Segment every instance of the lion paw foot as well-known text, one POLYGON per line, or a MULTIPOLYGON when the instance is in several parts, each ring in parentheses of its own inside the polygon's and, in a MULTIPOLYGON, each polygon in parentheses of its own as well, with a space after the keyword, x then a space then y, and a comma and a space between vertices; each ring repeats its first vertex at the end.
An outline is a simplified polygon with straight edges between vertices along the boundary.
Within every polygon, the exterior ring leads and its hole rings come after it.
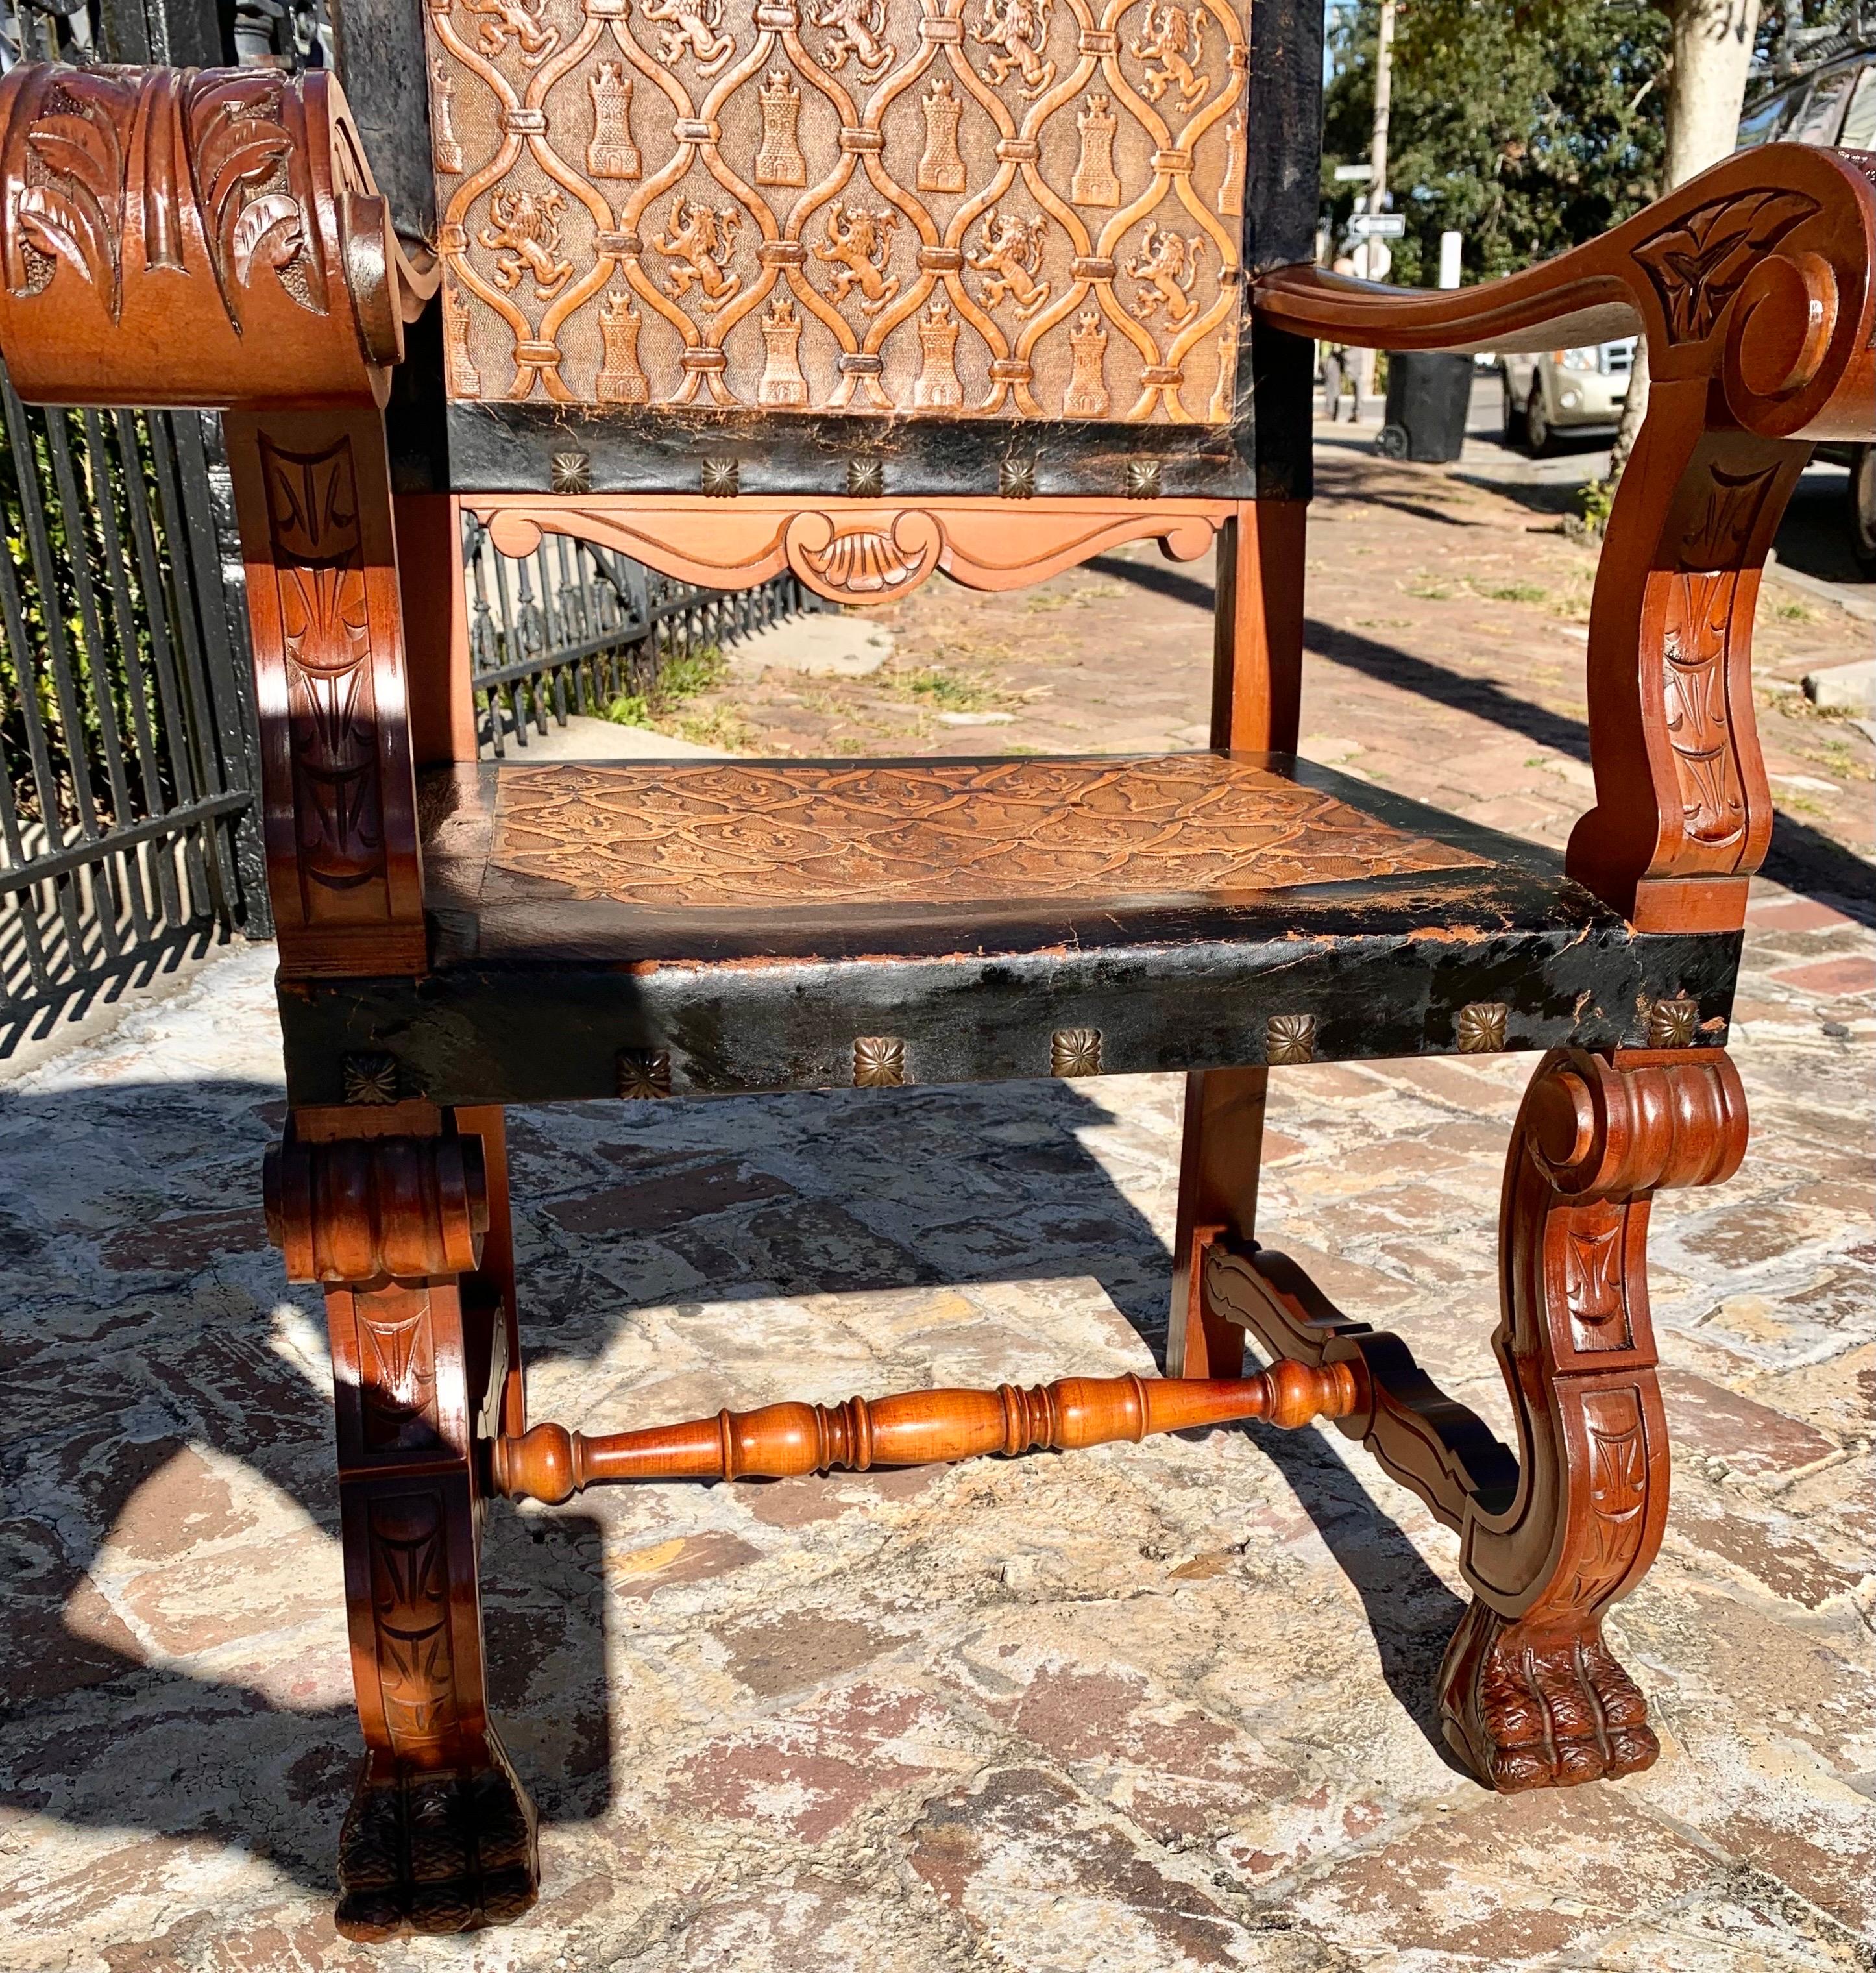
POLYGON ((497 1742, 491 1736, 484 1763, 430 1771, 400 1769, 377 1756, 368 1757, 341 1833, 337 1929, 346 1937, 364 1942, 381 1941, 407 1932, 444 1934, 507 1922, 524 1913, 534 1902, 538 1882, 535 1812, 497 1742))
POLYGON ((1448 1651, 1443 1675, 1442 1710, 1446 1737, 1479 1778, 1502 1792, 1569 1785, 1636 1772, 1652 1765, 1659 1752, 1641 1692, 1604 1645, 1598 1626, 1574 1631, 1547 1630, 1512 1622, 1476 1602, 1463 1619, 1448 1651))

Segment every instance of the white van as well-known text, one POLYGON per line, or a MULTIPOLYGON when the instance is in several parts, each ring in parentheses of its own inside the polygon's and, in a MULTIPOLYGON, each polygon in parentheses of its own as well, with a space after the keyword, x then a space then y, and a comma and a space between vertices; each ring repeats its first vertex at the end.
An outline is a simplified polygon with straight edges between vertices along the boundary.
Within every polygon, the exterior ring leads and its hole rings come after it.
POLYGON ((1506 441, 1540 456, 1548 449, 1553 434, 1601 427, 1613 429, 1626 401, 1637 339, 1629 337, 1596 345, 1535 353, 1506 353, 1502 358, 1504 432, 1506 441))

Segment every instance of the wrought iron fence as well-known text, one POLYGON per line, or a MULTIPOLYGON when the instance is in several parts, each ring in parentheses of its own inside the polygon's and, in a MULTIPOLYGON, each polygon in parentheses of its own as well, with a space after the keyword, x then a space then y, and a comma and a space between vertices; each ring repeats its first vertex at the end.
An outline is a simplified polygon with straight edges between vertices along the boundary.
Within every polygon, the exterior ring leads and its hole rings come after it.
POLYGON ((195 414, 28 410, 2 379, 5 446, 0 446, 0 1021, 15 1020, 243 921, 250 932, 266 929, 263 860, 253 807, 253 722, 247 653, 239 627, 237 572, 224 568, 226 470, 218 472, 218 427, 195 414))
POLYGON ((496 551, 482 522, 466 515, 462 551, 469 597, 471 658, 479 751, 500 757, 575 713, 600 713, 624 697, 650 697, 665 666, 712 646, 721 649, 789 615, 823 607, 791 574, 736 592, 702 589, 662 576, 619 552, 547 534, 531 555, 515 558, 496 551))
MULTIPOLYGON (((191 414, 27 410, 0 372, 0 1055, 22 1028, 229 932, 271 933, 257 808, 258 756, 241 572, 217 419, 191 414)), ((577 712, 600 712, 623 695, 651 694, 665 666, 819 604, 789 576, 740 593, 704 591, 665 579, 623 555, 550 536, 526 558, 501 556, 472 520, 464 539, 479 744, 497 755, 577 712)), ((21 60, 255 61, 286 67, 330 64, 332 47, 320 0, 0 0, 0 73, 21 60)))

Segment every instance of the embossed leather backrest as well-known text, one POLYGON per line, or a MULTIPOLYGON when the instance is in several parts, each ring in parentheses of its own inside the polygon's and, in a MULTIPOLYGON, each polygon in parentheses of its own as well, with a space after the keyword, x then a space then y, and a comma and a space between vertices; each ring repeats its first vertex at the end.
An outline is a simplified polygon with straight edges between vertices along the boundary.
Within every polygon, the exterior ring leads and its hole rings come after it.
MULTIPOLYGON (((1123 492, 1126 459, 1191 460, 1164 491, 1244 493, 1253 370, 1245 345, 1245 267, 1260 250, 1259 188, 1276 185, 1289 236, 1315 206, 1319 9, 1290 0, 425 0, 421 46, 434 203, 423 221, 444 265, 441 377, 455 434, 467 406, 539 407, 498 419, 511 438, 573 414, 635 429, 667 464, 627 471, 615 483, 697 490, 698 457, 724 430, 845 457, 904 420, 891 450, 926 461, 918 491, 995 492, 982 465, 1028 434, 1040 492, 1123 492), (945 471, 931 428, 969 423, 999 429, 1002 451, 966 444, 969 468, 945 471), (1283 94, 1256 86, 1266 45, 1283 94)), ((354 0, 344 73, 375 152, 374 58, 356 22, 387 0, 354 0)), ((762 446, 741 445, 744 490, 829 490, 827 469, 764 479, 762 446)), ((1263 260, 1307 257, 1306 237, 1263 242, 1263 260)), ((486 456, 461 483, 491 485, 486 456)))

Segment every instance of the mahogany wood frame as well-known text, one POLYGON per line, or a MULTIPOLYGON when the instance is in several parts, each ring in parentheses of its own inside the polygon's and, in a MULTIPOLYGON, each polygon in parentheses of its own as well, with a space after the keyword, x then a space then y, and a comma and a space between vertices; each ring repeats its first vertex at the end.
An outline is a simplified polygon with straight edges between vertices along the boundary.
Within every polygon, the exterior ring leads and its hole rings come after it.
MULTIPOLYGON (((1448 1652, 1440 1699, 1449 1739, 1480 1780, 1505 1791, 1633 1772, 1656 1757, 1641 1695, 1602 1641, 1602 1614, 1649 1566, 1665 1517, 1668 1456, 1644 1282, 1648 1202, 1658 1186, 1719 1183, 1737 1166, 1747 1131, 1738 1077, 1685 1006, 1662 1003, 1657 1048, 1547 1056, 1514 1127, 1500 1216, 1503 1316, 1495 1342, 1518 1422, 1515 1454, 1427 1381, 1398 1340, 1340 1316, 1293 1265, 1257 1244, 1253 1222, 1266 1068, 1215 1069, 1189 1082, 1167 1384, 907 1395, 821 1413, 802 1406, 590 1441, 525 1420, 500 1111, 413 1101, 381 1062, 358 1062, 345 1105, 296 1109, 266 1176, 270 1225, 292 1278, 322 1286, 332 1334, 348 1616, 368 1761, 341 1840, 341 1929, 364 1939, 503 1921, 532 1903, 538 1882, 534 1812, 487 1716, 476 1579, 480 1519, 496 1490, 548 1496, 610 1472, 782 1471, 1094 1441, 1209 1417, 1330 1415, 1458 1531, 1472 1602, 1448 1652), (1244 1330, 1278 1360, 1272 1373, 1237 1382, 1244 1330)), ((1035 580, 1121 540, 1158 537, 1177 556, 1219 542, 1214 745, 1293 746, 1300 690, 1303 506, 1295 501, 736 496, 394 497, 379 406, 434 277, 398 246, 337 91, 319 77, 21 68, 0 80, 0 340, 21 394, 41 401, 224 406, 243 535, 264 743, 263 805, 283 982, 427 972, 414 767, 472 751, 456 531, 466 503, 515 548, 547 528, 609 542, 688 579, 738 584, 786 566, 839 601, 900 594, 938 568, 989 589, 1035 580)), ((1785 499, 1815 440, 1868 433, 1873 417, 1876 159, 1776 146, 1727 162, 1594 244, 1512 280, 1438 296, 1400 295, 1291 267, 1257 283, 1262 327, 1409 348, 1583 341, 1638 327, 1649 339, 1655 399, 1613 518, 1592 610, 1588 679, 1597 803, 1571 838, 1570 871, 1644 930, 1736 928, 1770 821, 1750 708, 1749 633, 1760 570, 1785 499)))

